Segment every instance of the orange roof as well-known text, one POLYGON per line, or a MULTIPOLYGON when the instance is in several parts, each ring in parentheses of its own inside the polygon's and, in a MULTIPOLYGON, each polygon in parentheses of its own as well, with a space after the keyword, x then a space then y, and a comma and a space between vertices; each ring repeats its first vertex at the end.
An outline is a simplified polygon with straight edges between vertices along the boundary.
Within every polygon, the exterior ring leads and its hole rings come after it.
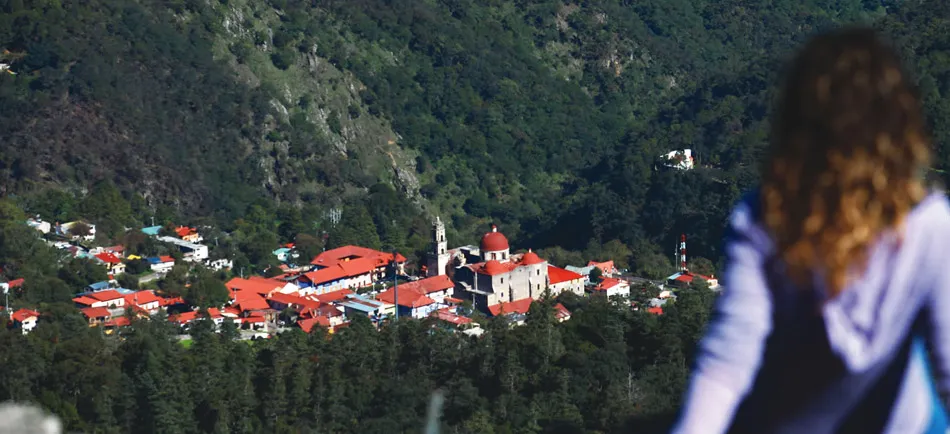
POLYGON ((348 289, 342 289, 333 291, 323 294, 315 296, 317 300, 323 303, 329 303, 340 300, 344 298, 348 295, 355 293, 348 289))
POLYGON ((602 272, 606 273, 610 273, 616 270, 613 259, 609 261, 599 262, 593 261, 589 261, 587 265, 588 267, 593 266, 599 268, 602 272))
POLYGON ((410 308, 415 308, 430 305, 437 302, 428 296, 419 287, 404 289, 401 285, 397 287, 398 294, 394 292, 393 287, 377 295, 376 299, 391 304, 395 304, 398 295, 398 305, 410 308))
POLYGON ((297 321, 297 325, 306 333, 310 333, 315 325, 320 325, 328 328, 330 327, 330 323, 328 318, 323 316, 318 316, 316 317, 310 318, 297 321))
POLYGON ((154 302, 159 302, 161 305, 162 300, 151 291, 149 290, 142 290, 131 294, 127 294, 123 296, 127 303, 131 305, 142 305, 154 302))
POLYGON ((420 292, 424 294, 429 294, 450 289, 454 287, 454 282, 446 275, 442 275, 440 276, 434 276, 398 285, 397 287, 401 295, 403 290, 420 292))
POLYGON ((269 309, 270 306, 262 296, 254 292, 245 290, 234 291, 234 304, 238 306, 243 311, 258 310, 269 309))
POLYGON ((160 298, 160 305, 162 306, 166 306, 180 304, 185 304, 184 298, 180 297, 173 297, 171 298, 160 298))
POLYGON ((492 276, 500 274, 508 273, 518 267, 518 264, 510 262, 503 263, 496 260, 489 260, 488 262, 473 264, 469 267, 475 271, 475 272, 492 276))
POLYGON ((25 321, 31 317, 36 317, 37 319, 40 315, 40 313, 31 309, 21 308, 12 314, 11 317, 14 321, 21 322, 25 321))
POLYGON ((585 277, 583 275, 564 269, 550 265, 549 264, 548 269, 549 284, 555 284, 573 280, 583 279, 585 277))
POLYGON ((480 243, 480 247, 483 252, 492 251, 500 251, 509 249, 509 243, 506 237, 502 233, 498 232, 496 226, 492 224, 492 231, 484 234, 480 243))
POLYGON ((594 289, 598 291, 606 291, 609 289, 621 284, 621 280, 616 278, 604 278, 594 289))
POLYGON ((124 316, 121 316, 116 318, 111 319, 105 322, 103 325, 109 327, 118 327, 127 326, 131 324, 131 320, 129 318, 124 316))
POLYGON ((210 318, 214 319, 223 317, 221 311, 217 308, 212 307, 207 309, 208 314, 210 318))
POLYGON ((658 306, 654 306, 656 307, 651 307, 647 309, 647 312, 652 313, 650 314, 662 315, 663 311, 662 307, 658 306))
POLYGON ((278 292, 274 292, 267 300, 272 300, 278 303, 289 305, 294 305, 304 307, 318 307, 321 303, 318 301, 305 298, 292 294, 286 294, 278 292))
POLYGON ((103 252, 95 255, 94 256, 100 260, 108 264, 117 264, 122 263, 120 259, 112 253, 107 252, 103 252))
POLYGON ((110 318, 111 314, 109 310, 104 307, 90 307, 88 308, 80 309, 83 315, 90 319, 99 318, 110 318))
POLYGON ((542 259, 535 253, 529 249, 529 251, 523 255, 520 261, 521 265, 533 265, 538 264, 546 262, 542 259))
POLYGON ((123 298, 123 296, 118 292, 114 290, 103 290, 105 291, 93 292, 85 296, 96 300, 100 302, 106 302, 123 298))
POLYGON ((467 324, 472 322, 472 318, 463 317, 450 312, 446 309, 441 309, 433 313, 433 316, 435 316, 440 320, 456 325, 467 324))
POLYGON ((229 290, 237 290, 250 291, 258 294, 267 295, 283 287, 284 283, 264 278, 254 277, 246 279, 235 277, 224 284, 229 290))
POLYGON ((561 303, 557 303, 554 307, 555 311, 555 319, 564 319, 570 317, 571 312, 566 309, 561 303))
POLYGON ((9 280, 11 281, 7 282, 9 287, 11 288, 15 288, 23 285, 26 279, 22 278, 16 278, 18 279, 9 280))
POLYGON ((168 319, 171 322, 176 322, 180 324, 184 324, 190 322, 198 318, 198 312, 194 311, 184 312, 179 314, 170 316, 168 319))
POLYGON ((532 303, 534 300, 530 298, 525 298, 511 302, 503 302, 487 307, 493 316, 496 316, 513 313, 524 314, 528 312, 532 303))
MULTIPOLYGON (((339 263, 353 260, 359 258, 369 258, 374 260, 377 268, 387 265, 393 261, 393 254, 379 251, 363 247, 350 245, 341 247, 323 252, 312 260, 310 264, 325 267, 329 267, 339 263)), ((395 258, 397 262, 405 262, 406 258, 402 255, 397 253, 395 258)))
POLYGON ((344 278, 349 277, 344 269, 337 264, 333 266, 305 273, 300 277, 310 282, 314 285, 319 285, 339 280, 344 278))
POLYGON ((184 226, 180 226, 175 229, 175 231, 179 237, 185 237, 185 236, 197 234, 197 230, 194 228, 192 228, 184 226))
POLYGON ((461 304, 465 301, 460 299, 451 297, 444 297, 444 302, 448 304, 461 304))
POLYGON ((80 296, 72 299, 75 303, 83 305, 90 306, 93 304, 98 302, 98 300, 85 296, 80 296))

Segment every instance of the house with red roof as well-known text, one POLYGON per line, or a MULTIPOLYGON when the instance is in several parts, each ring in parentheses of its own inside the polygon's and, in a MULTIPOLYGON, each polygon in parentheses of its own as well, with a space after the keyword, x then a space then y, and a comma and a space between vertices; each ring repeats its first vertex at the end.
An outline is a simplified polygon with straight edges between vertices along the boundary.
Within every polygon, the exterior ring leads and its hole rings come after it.
POLYGON ((397 270, 401 274, 405 273, 404 268, 406 259, 403 255, 383 252, 363 247, 350 245, 329 250, 321 253, 312 260, 311 264, 315 266, 315 271, 357 260, 364 260, 358 265, 359 269, 370 268, 369 283, 362 286, 368 286, 386 277, 395 260, 397 270))
POLYGON ((425 318, 435 311, 447 305, 440 301, 445 299, 447 293, 453 289, 445 287, 445 281, 452 282, 445 276, 436 276, 396 286, 378 294, 375 299, 396 306, 396 311, 399 316, 408 316, 414 318, 425 318))
POLYGON ((591 261, 588 262, 587 267, 595 267, 600 269, 603 277, 613 277, 619 274, 619 270, 614 266, 614 261, 610 260, 610 261, 599 262, 591 261))
POLYGON ((617 296, 630 297, 630 287, 628 282, 624 280, 616 278, 604 278, 594 287, 592 291, 593 294, 602 295, 609 297, 617 296))
POLYGON ((181 239, 188 242, 195 243, 200 243, 203 239, 199 234, 196 228, 189 227, 185 226, 179 226, 174 229, 177 236, 181 239))
POLYGON ((356 289, 371 286, 374 282, 373 276, 376 271, 376 261, 371 258, 359 258, 342 262, 299 275, 296 284, 306 293, 318 295, 345 288, 350 289, 356 289))
POLYGON ((552 265, 548 265, 548 287, 552 296, 555 296, 566 291, 571 292, 577 295, 584 295, 584 290, 586 277, 578 273, 561 268, 552 265))
POLYGON ((123 297, 127 306, 133 306, 142 310, 145 314, 149 315, 157 313, 162 306, 162 299, 154 294, 154 292, 150 290, 143 290, 128 294, 123 295, 123 297))
POLYGON ((125 306, 125 297, 117 291, 112 289, 88 293, 72 299, 76 304, 80 306, 96 308, 96 307, 111 308, 121 308, 125 306))
POLYGON ((259 277, 254 277, 246 278, 235 277, 224 284, 230 291, 249 291, 260 295, 266 297, 276 292, 280 292, 286 285, 286 283, 278 280, 259 277))
POLYGON ((279 292, 276 292, 267 297, 267 301, 273 309, 280 311, 289 308, 296 309, 298 312, 303 309, 319 307, 322 303, 316 300, 306 298, 293 294, 287 294, 279 292))
POLYGON ((108 273, 113 275, 120 274, 125 272, 126 266, 119 257, 112 253, 106 252, 102 252, 93 256, 100 263, 106 267, 108 273))
POLYGON ((460 315, 456 308, 450 307, 445 308, 439 309, 431 314, 431 316, 437 319, 442 323, 451 328, 455 328, 457 329, 473 323, 473 319, 460 315))
POLYGON ((40 313, 34 310, 22 308, 13 313, 10 318, 14 326, 20 328, 23 334, 26 334, 33 330, 36 326, 40 313))
POLYGON ((96 326, 104 323, 112 318, 111 312, 106 307, 89 307, 81 309, 81 313, 86 317, 90 327, 96 326))
POLYGON ((145 260, 150 264, 151 270, 157 273, 166 273, 174 267, 175 263, 175 259, 170 256, 161 256, 157 257, 150 257, 145 260))
POLYGON ((302 309, 299 314, 297 322, 310 319, 319 318, 324 318, 319 321, 326 323, 331 329, 344 323, 346 320, 344 313, 339 307, 328 304, 324 304, 315 308, 309 307, 302 309))
POLYGON ((564 307, 562 303, 557 303, 554 307, 555 313, 554 311, 555 319, 559 322, 563 322, 569 320, 571 317, 571 312, 564 307))

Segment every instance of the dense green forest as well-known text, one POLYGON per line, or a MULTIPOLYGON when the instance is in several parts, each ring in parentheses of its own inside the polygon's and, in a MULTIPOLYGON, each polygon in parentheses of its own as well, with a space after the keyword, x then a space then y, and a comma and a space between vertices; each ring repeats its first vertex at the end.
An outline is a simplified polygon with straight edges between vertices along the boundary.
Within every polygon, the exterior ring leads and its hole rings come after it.
MULTIPOLYGON (((946 71, 947 8, 940 2, 854 1, 589 1, 574 3, 555 1, 480 2, 462 1, 174 1, 161 3, 107 0, 64 2, 6 0, 0 3, 0 47, 16 75, 0 75, 0 135, 5 138, 0 157, 4 193, 35 201, 54 188, 82 200, 95 182, 110 181, 137 210, 126 224, 147 222, 150 217, 208 219, 232 230, 236 219, 260 211, 279 224, 283 215, 300 213, 300 233, 318 237, 328 229, 327 212, 343 210, 343 232, 362 232, 368 214, 378 235, 356 240, 393 246, 412 255, 425 248, 428 221, 437 213, 448 219, 451 239, 471 243, 489 220, 499 223, 516 245, 598 253, 603 244, 616 239, 632 253, 621 261, 646 270, 685 232, 693 253, 716 261, 723 217, 741 191, 755 183, 758 158, 766 141, 771 98, 784 56, 811 33, 842 23, 872 23, 896 39, 918 74, 931 118, 940 118, 946 71), (653 162, 659 154, 686 147, 696 151, 702 168, 686 173, 654 173, 653 162)), ((943 147, 946 128, 934 131, 943 147)), ((297 233, 276 234, 289 242, 297 233)))
POLYGON ((679 233, 689 236, 691 256, 718 261, 724 219, 733 202, 756 181, 757 164, 768 139, 768 116, 782 62, 795 46, 819 30, 844 23, 871 23, 896 41, 918 79, 938 148, 937 169, 948 169, 947 91, 950 84, 950 8, 943 1, 839 0, 710 1, 694 0, 488 1, 444 0, 250 1, 0 0, 0 61, 17 74, 0 73, 0 262, 3 278, 27 278, 16 302, 42 309, 44 323, 28 336, 0 330, 0 362, 0 398, 37 401, 63 418, 70 429, 95 432, 417 432, 432 389, 446 390, 445 432, 640 432, 675 411, 712 296, 704 290, 686 294, 660 318, 599 301, 561 300, 575 315, 568 323, 554 324, 548 304, 536 304, 525 327, 509 329, 496 322, 480 341, 430 330, 424 322, 404 321, 377 332, 359 321, 335 335, 293 333, 249 344, 197 329, 193 347, 181 347, 162 321, 139 323, 118 339, 89 328, 68 301, 80 287, 100 278, 79 260, 65 263, 21 224, 26 212, 61 221, 84 217, 98 224, 101 238, 152 250, 144 241, 121 238, 125 227, 180 222, 209 227, 219 255, 233 257, 237 267, 259 272, 274 264, 269 253, 279 242, 295 241, 306 252, 348 243, 402 251, 415 260, 426 247, 431 216, 443 215, 453 244, 473 242, 489 221, 497 222, 516 247, 534 247, 557 265, 610 258, 648 277, 670 272, 669 257, 679 233), (684 147, 697 152, 700 168, 686 172, 652 170, 656 155, 684 147))

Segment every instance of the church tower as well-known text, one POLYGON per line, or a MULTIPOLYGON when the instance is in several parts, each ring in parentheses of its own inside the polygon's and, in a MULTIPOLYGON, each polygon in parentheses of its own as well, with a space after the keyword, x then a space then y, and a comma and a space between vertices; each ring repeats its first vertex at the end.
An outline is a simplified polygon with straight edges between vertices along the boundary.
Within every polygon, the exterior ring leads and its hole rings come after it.
POLYGON ((427 277, 442 275, 446 274, 446 270, 450 259, 450 255, 447 248, 447 243, 444 224, 438 215, 433 225, 432 238, 432 250, 429 257, 427 267, 427 277))

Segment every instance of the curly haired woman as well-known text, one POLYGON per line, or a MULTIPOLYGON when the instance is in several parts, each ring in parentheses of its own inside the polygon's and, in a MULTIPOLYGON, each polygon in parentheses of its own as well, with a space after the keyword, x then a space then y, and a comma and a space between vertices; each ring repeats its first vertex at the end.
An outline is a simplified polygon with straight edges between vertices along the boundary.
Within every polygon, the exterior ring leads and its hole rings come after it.
POLYGON ((730 218, 726 246, 725 287, 703 340, 675 433, 753 432, 758 433, 916 433, 947 432, 945 405, 950 386, 950 207, 944 194, 925 187, 930 148, 918 98, 896 52, 869 29, 849 28, 817 36, 792 61, 773 123, 771 154, 764 163, 761 187, 741 201, 730 218))

